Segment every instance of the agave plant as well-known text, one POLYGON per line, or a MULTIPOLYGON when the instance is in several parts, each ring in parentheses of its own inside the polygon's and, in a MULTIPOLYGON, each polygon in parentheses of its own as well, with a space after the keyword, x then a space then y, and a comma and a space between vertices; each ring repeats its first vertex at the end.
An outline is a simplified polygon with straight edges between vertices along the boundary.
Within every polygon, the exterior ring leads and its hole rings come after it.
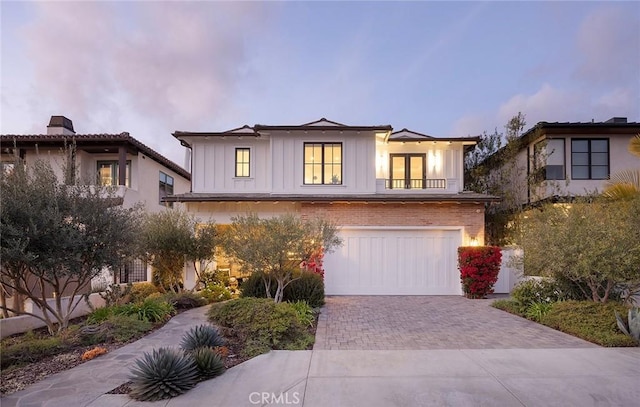
POLYGON ((193 359, 178 350, 170 348, 159 348, 150 353, 145 353, 142 358, 135 361, 136 365, 131 372, 131 390, 129 394, 132 398, 143 401, 154 401, 174 397, 183 393, 194 387, 198 381, 198 371, 193 359))
POLYGON ((615 312, 617 323, 618 328, 625 334, 633 338, 640 344, 640 308, 634 307, 629 309, 628 316, 628 323, 626 323, 619 314, 615 312))
POLYGON ((225 342, 223 337, 220 334, 217 328, 211 325, 200 325, 192 328, 186 333, 182 339, 181 344, 182 349, 188 352, 194 351, 195 349, 203 347, 209 347, 214 348, 219 346, 223 346, 225 342))
POLYGON ((201 347, 193 351, 191 355, 196 365, 199 374, 202 379, 209 379, 221 375, 225 370, 224 361, 214 349, 209 347, 201 347))

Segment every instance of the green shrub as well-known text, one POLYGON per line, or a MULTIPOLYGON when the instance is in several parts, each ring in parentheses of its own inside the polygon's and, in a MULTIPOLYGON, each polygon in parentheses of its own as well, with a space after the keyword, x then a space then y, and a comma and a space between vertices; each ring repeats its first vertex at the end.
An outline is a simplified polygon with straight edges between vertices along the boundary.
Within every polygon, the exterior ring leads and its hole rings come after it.
POLYGON ((545 302, 538 302, 529 305, 526 311, 526 316, 527 318, 537 322, 543 322, 543 320, 550 310, 552 309, 553 303, 545 302))
POLYGON ((112 315, 104 322, 108 324, 108 333, 111 339, 114 341, 123 343, 141 337, 153 328, 153 324, 148 321, 138 319, 137 315, 132 315, 128 316, 122 315, 112 315))
POLYGON ((140 303, 130 303, 118 307, 114 307, 112 313, 115 315, 136 316, 140 320, 148 321, 153 323, 157 323, 166 321, 174 314, 175 310, 171 304, 163 300, 157 299, 147 299, 140 303))
POLYGON ((633 340, 618 330, 615 312, 626 313, 628 309, 621 304, 613 302, 601 303, 590 301, 564 301, 555 304, 543 320, 544 324, 551 327, 602 346, 610 347, 623 346, 636 346, 633 340))
POLYGON ((229 271, 227 270, 220 270, 218 269, 214 271, 209 271, 202 273, 201 279, 202 283, 206 285, 208 283, 221 285, 224 286, 228 286, 230 282, 229 271))
POLYGON ((290 303, 274 303, 272 299, 249 298, 242 298, 212 305, 208 315, 211 321, 228 330, 227 335, 236 339, 245 346, 242 355, 250 357, 267 351, 271 349, 305 349, 313 343, 313 338, 299 320, 296 311, 290 303))
POLYGON ((140 337, 153 328, 153 324, 148 321, 143 321, 139 320, 137 314, 129 315, 116 314, 108 316, 104 321, 97 324, 92 324, 81 327, 79 331, 81 342, 85 345, 93 345, 106 342, 118 342, 123 343, 140 337))
POLYGON ((133 284, 129 283, 124 287, 120 284, 112 284, 108 286, 104 292, 100 292, 99 295, 101 298, 105 300, 105 306, 108 307, 114 305, 120 305, 130 301, 131 297, 132 285, 133 284))
POLYGON ((515 286, 511 293, 511 295, 518 303, 520 305, 526 309, 533 304, 538 303, 549 303, 556 302, 562 299, 561 294, 554 282, 554 280, 545 278, 546 279, 532 279, 520 282, 519 284, 515 286))
MULTIPOLYGON (((283 300, 288 302, 305 301, 313 308, 317 308, 324 305, 324 283, 323 278, 320 274, 306 271, 301 273, 284 289, 283 300)), ((266 292, 261 273, 253 273, 248 279, 244 281, 241 287, 242 297, 266 298, 266 292)), ((277 286, 274 281, 271 286, 271 297, 274 297, 277 286)))
MULTIPOLYGON (((251 274, 248 278, 244 280, 240 287, 241 291, 241 297, 258 298, 266 298, 266 292, 263 280, 262 279, 262 274, 257 272, 251 274)), ((271 297, 275 296, 276 287, 272 285, 271 290, 271 297)))
POLYGON ((163 298, 169 303, 176 309, 183 309, 181 310, 196 308, 207 304, 207 300, 203 296, 198 293, 194 293, 185 291, 179 293, 169 292, 163 295, 163 298))
POLYGON ((520 316, 524 316, 524 310, 522 306, 515 300, 511 299, 502 299, 500 300, 495 300, 491 305, 495 308, 514 314, 520 316))
POLYGON ((314 324, 315 320, 315 316, 312 308, 308 305, 306 301, 298 301, 290 303, 292 307, 296 312, 298 319, 302 325, 310 327, 314 324))
POLYGON ((290 302, 305 301, 311 308, 318 308, 323 306, 325 302, 325 296, 324 281, 322 275, 312 272, 308 272, 301 272, 299 278, 293 281, 285 288, 283 297, 284 301, 290 302))
POLYGON ((0 368, 3 369, 13 365, 18 365, 36 362, 46 357, 58 354, 65 350, 69 347, 60 337, 54 336, 50 336, 42 338, 36 338, 33 334, 22 336, 21 341, 9 344, 8 341, 3 341, 2 350, 0 353, 0 368))
POLYGON ((224 286, 218 283, 207 282, 205 286, 199 293, 208 303, 212 303, 229 300, 232 296, 230 291, 224 286))
POLYGON ((160 292, 156 286, 149 282, 139 282, 133 284, 131 291, 131 302, 137 303, 143 301, 151 295, 155 293, 159 293, 160 292))
POLYGON ((87 324, 98 324, 108 319, 112 314, 113 316, 113 312, 114 306, 105 306, 105 307, 94 309, 87 317, 87 324))
POLYGON ((159 348, 150 353, 145 353, 141 359, 136 360, 136 365, 131 372, 131 390, 129 394, 133 399, 144 401, 155 401, 174 397, 184 393, 196 385, 198 377, 197 369, 194 360, 190 357, 177 350, 169 348, 159 348))

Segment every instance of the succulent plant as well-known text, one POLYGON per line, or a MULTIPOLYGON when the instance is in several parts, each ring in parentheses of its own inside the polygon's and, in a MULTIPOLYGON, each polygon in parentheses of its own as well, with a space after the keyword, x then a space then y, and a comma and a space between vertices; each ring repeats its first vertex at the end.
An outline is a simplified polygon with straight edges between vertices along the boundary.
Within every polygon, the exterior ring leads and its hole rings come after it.
POLYGON ((224 362, 220 355, 216 351, 215 349, 208 347, 201 347, 193 351, 191 355, 196 365, 199 374, 202 379, 209 379, 221 375, 225 370, 224 362))
POLYGON ((182 339, 181 344, 182 349, 188 352, 190 352, 198 348, 205 347, 209 347, 214 348, 219 346, 223 346, 225 342, 223 337, 220 334, 217 328, 211 325, 200 325, 192 328, 186 333, 182 339))
POLYGON ((636 342, 640 343, 640 308, 634 307, 629 309, 628 316, 628 322, 626 323, 619 314, 615 312, 618 327, 622 332, 636 340, 636 342))
POLYGON ((152 401, 175 397, 194 387, 198 380, 198 372, 194 360, 177 349, 167 348, 159 348, 150 353, 145 353, 142 358, 135 361, 136 365, 131 372, 131 390, 129 394, 132 398, 143 401, 152 401))

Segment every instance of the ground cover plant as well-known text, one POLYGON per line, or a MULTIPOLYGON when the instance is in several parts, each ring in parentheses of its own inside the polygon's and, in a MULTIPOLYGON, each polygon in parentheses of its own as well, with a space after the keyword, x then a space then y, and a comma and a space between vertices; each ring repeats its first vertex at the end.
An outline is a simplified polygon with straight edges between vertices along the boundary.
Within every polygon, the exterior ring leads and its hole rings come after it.
POLYGON ((274 303, 272 299, 260 298, 242 298, 212 305, 207 315, 211 322, 221 327, 225 336, 230 342, 242 344, 241 357, 252 357, 273 349, 299 350, 308 349, 313 345, 314 337, 308 326, 307 311, 301 312, 296 310, 296 306, 288 303, 274 303))
POLYGON ((563 292, 555 286, 554 280, 550 279, 524 281, 514 288, 511 298, 498 300, 491 303, 494 307, 531 320, 602 346, 632 346, 637 345, 635 341, 618 328, 616 314, 627 315, 629 308, 619 301, 595 302, 588 299, 574 300, 565 298, 574 294, 563 292))

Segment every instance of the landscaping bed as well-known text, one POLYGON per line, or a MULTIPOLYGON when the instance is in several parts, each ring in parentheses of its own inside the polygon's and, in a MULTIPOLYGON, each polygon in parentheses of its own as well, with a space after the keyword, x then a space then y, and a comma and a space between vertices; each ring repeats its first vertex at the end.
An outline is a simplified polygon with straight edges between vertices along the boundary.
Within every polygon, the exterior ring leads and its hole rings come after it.
POLYGON ((624 334, 617 328, 616 323, 615 311, 622 315, 626 315, 629 308, 616 302, 600 303, 589 301, 577 301, 573 300, 550 303, 535 303, 527 307, 513 299, 494 301, 492 305, 494 307, 533 321, 604 347, 628 347, 639 346, 632 338, 624 334))

